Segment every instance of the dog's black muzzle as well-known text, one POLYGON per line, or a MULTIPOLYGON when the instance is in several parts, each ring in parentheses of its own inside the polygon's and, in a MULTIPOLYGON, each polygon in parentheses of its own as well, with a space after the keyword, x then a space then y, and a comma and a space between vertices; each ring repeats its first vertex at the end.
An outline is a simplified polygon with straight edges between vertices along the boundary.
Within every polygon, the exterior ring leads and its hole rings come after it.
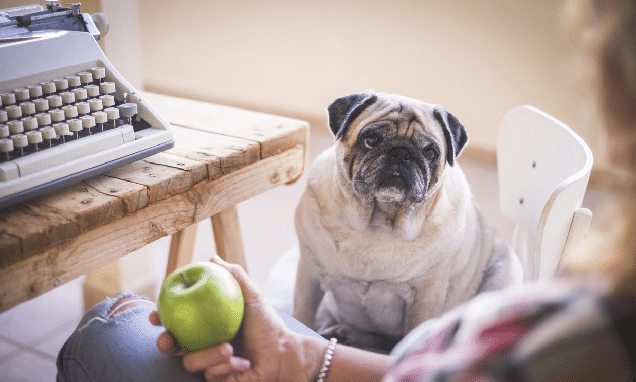
POLYGON ((414 178, 414 167, 416 165, 410 152, 406 148, 400 147, 393 147, 385 157, 385 162, 382 179, 378 184, 381 187, 396 187, 408 191, 413 186, 414 178))

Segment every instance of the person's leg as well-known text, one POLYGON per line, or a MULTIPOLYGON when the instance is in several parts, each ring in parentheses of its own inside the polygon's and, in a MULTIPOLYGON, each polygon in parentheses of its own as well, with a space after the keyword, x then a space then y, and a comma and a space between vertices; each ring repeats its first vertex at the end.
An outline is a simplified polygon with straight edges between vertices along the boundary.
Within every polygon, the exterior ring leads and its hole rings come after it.
POLYGON ((279 309, 275 308, 277 312, 283 320, 287 328, 294 332, 305 335, 319 337, 324 338, 322 336, 299 321, 290 315, 279 309))
MULTIPOLYGON (((157 350, 156 343, 157 338, 165 329, 151 324, 148 319, 150 312, 156 309, 155 303, 142 297, 131 295, 126 295, 117 298, 105 300, 94 307, 83 317, 75 331, 60 350, 57 361, 58 372, 57 381, 104 381, 119 380, 144 381, 203 381, 203 376, 188 374, 181 364, 181 358, 164 355, 157 350)), ((278 311, 289 329, 298 333, 315 336, 319 335, 292 317, 282 312, 278 311)))
POLYGON ((129 295, 106 300, 92 308, 83 318, 75 331, 66 342, 60 351, 57 362, 58 372, 57 381, 108 381, 119 380, 142 381, 203 381, 203 376, 188 374, 181 364, 181 358, 164 355, 157 350, 156 344, 157 336, 166 329, 151 324, 148 319, 150 312, 156 309, 155 303, 138 296, 129 295))

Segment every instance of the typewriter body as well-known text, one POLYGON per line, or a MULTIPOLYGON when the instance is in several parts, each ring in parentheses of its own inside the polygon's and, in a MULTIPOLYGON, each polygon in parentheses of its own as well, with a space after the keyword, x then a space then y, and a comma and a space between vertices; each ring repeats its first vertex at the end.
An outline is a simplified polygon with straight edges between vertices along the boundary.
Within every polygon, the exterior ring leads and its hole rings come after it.
POLYGON ((0 10, 0 208, 47 193, 53 190, 168 149, 174 146, 173 134, 170 126, 117 71, 107 59, 96 41, 107 31, 108 25, 104 16, 81 13, 77 3, 68 8, 49 2, 47 6, 37 5, 0 10))

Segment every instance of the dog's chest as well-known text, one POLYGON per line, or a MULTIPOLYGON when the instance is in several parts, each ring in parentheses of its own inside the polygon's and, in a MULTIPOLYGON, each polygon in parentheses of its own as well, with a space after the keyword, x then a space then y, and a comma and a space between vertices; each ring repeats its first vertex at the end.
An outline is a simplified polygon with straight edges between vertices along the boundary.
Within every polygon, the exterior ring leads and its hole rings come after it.
POLYGON ((414 279, 419 279, 426 276, 427 272, 439 265, 441 258, 437 255, 445 244, 442 240, 427 240, 426 235, 417 240, 407 241, 398 238, 388 230, 377 230, 360 232, 340 226, 330 230, 335 248, 317 253, 321 267, 328 274, 339 275, 355 280, 367 281, 378 280, 387 280, 395 282, 409 282, 414 279))
POLYGON ((399 283, 388 281, 362 281, 341 277, 335 277, 324 274, 321 278, 321 287, 330 293, 332 299, 327 299, 327 304, 332 303, 336 305, 330 309, 336 309, 341 320, 363 331, 379 332, 391 336, 404 336, 407 323, 406 319, 413 305, 416 294, 416 289, 407 283, 399 283))

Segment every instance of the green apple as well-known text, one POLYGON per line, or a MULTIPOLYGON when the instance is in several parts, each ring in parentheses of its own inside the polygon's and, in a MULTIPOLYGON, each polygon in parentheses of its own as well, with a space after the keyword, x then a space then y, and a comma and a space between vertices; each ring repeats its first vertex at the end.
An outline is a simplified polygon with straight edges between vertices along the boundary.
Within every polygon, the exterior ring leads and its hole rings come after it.
POLYGON ((207 262, 198 262, 179 268, 166 278, 162 284, 158 300, 157 309, 163 325, 176 339, 182 348, 190 352, 198 351, 231 340, 239 329, 242 321, 244 310, 244 302, 240 287, 237 281, 228 270, 218 264, 207 262))

